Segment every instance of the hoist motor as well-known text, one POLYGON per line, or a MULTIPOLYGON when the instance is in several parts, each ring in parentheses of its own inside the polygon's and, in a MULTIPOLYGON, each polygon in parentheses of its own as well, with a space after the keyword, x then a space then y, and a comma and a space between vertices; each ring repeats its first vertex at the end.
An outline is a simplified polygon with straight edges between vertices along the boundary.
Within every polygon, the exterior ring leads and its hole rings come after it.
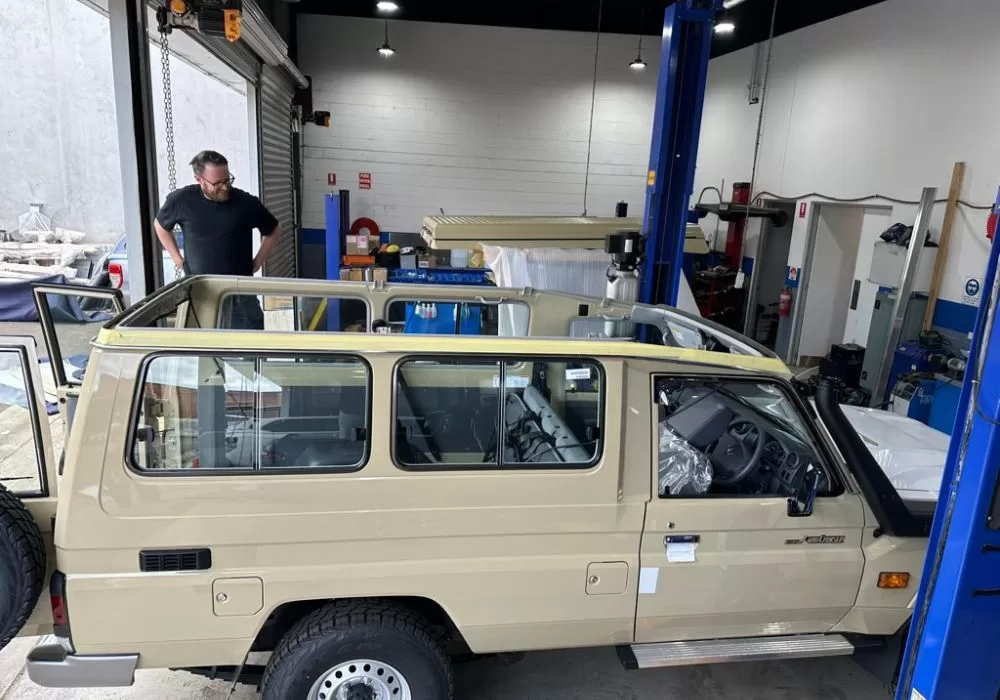
POLYGON ((237 41, 241 35, 242 0, 166 0, 165 4, 157 12, 158 29, 162 33, 168 33, 173 28, 181 28, 192 29, 203 35, 224 37, 231 42, 237 41))

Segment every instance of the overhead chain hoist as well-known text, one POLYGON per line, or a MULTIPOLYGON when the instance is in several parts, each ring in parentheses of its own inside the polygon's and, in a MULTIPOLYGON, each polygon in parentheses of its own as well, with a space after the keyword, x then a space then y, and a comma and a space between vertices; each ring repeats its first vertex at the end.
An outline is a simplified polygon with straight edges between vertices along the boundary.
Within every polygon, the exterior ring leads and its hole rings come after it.
POLYGON ((169 36, 174 28, 190 29, 207 36, 224 36, 229 42, 236 42, 241 36, 242 0, 164 0, 163 5, 156 10, 157 29, 159 36, 164 105, 164 123, 169 191, 176 190, 177 184, 170 61, 169 36))

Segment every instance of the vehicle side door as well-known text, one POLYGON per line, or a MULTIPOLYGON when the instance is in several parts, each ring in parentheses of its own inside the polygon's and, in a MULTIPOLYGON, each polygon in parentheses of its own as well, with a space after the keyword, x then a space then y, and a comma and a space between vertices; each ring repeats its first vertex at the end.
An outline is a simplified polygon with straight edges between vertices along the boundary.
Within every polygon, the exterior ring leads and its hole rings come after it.
POLYGON ((650 427, 652 498, 647 510, 641 549, 641 570, 637 611, 636 642, 648 642, 828 632, 855 603, 864 563, 861 545, 864 513, 859 495, 850 492, 800 402, 789 387, 771 378, 728 377, 721 374, 653 374, 642 377, 652 408, 650 427), (824 475, 812 506, 793 502, 809 463, 824 475))
MULTIPOLYGON (((33 338, 28 337, 0 336, 0 484, 20 500, 31 514, 42 536, 46 551, 47 565, 46 582, 54 567, 53 526, 56 509, 58 479, 53 456, 62 440, 62 425, 54 405, 45 400, 39 363, 33 338)), ((33 636, 52 632, 52 613, 47 596, 44 595, 18 636, 33 636)))
MULTIPOLYGON (((55 385, 55 390, 67 433, 72 421, 90 354, 91 342, 104 324, 125 309, 121 290, 94 288, 70 284, 61 285, 35 284, 32 289, 55 385)), ((61 460, 61 451, 55 457, 61 460)))

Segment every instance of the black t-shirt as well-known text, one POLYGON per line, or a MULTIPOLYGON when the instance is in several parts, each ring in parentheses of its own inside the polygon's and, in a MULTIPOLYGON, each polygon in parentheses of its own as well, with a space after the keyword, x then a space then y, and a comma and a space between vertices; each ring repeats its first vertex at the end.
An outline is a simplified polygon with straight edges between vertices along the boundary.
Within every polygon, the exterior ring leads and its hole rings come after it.
POLYGON ((184 235, 185 274, 253 275, 253 228, 258 229, 263 236, 271 235, 279 223, 256 196, 235 188, 226 202, 216 202, 206 198, 197 183, 173 191, 166 199, 156 217, 161 226, 169 231, 179 223, 184 235))

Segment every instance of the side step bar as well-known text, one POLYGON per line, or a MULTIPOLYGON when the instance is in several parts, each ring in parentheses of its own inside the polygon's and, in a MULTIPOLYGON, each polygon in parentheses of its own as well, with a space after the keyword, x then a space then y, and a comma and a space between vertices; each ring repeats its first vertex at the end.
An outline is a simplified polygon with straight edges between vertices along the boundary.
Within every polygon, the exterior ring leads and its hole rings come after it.
POLYGON ((618 655, 624 667, 629 670, 717 663, 850 655, 855 652, 855 645, 842 635, 830 634, 744 638, 639 644, 617 647, 618 655))

